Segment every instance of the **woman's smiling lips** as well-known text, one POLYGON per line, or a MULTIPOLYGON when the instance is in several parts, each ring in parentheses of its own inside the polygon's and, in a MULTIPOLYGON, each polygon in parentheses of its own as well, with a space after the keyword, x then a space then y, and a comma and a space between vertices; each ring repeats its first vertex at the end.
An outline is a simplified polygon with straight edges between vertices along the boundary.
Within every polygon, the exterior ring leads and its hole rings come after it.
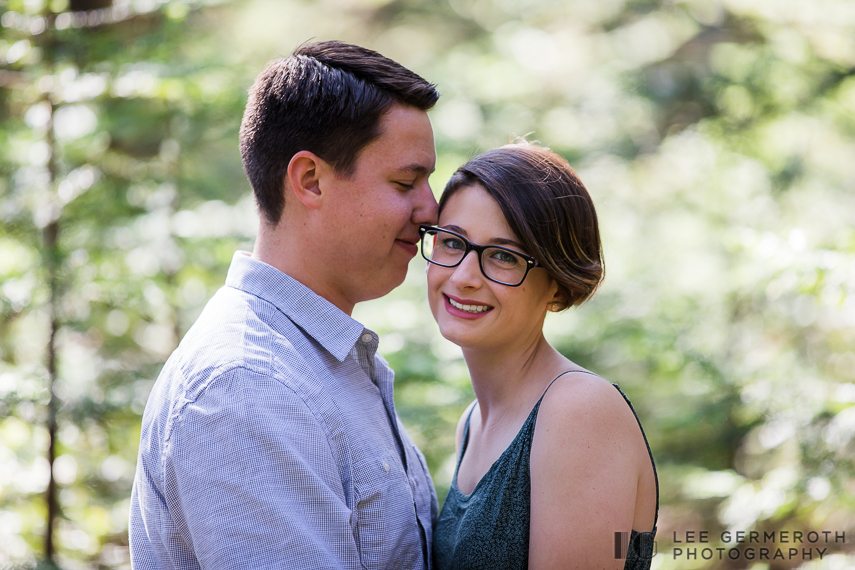
POLYGON ((493 310, 492 306, 477 301, 458 298, 443 293, 446 311, 453 316, 460 318, 472 320, 480 318, 493 310))

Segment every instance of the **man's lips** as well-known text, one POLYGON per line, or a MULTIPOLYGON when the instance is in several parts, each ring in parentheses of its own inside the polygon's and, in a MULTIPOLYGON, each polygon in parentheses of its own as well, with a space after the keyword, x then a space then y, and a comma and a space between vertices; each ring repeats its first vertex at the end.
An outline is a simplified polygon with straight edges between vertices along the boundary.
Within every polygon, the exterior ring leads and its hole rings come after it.
POLYGON ((418 252, 418 240, 409 241, 404 239, 397 239, 395 243, 400 246, 412 256, 415 256, 418 252))

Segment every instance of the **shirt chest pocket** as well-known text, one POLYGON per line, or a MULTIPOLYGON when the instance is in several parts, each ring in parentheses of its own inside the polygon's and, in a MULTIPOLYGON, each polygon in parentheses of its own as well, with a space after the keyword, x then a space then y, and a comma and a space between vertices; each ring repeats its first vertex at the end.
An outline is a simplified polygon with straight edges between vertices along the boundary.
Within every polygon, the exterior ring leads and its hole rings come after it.
POLYGON ((354 484, 356 502, 355 509, 355 536, 363 568, 386 568, 392 559, 397 558, 400 548, 413 547, 407 543, 415 522, 413 510, 413 499, 406 476, 399 460, 392 454, 365 459, 355 465, 354 484))

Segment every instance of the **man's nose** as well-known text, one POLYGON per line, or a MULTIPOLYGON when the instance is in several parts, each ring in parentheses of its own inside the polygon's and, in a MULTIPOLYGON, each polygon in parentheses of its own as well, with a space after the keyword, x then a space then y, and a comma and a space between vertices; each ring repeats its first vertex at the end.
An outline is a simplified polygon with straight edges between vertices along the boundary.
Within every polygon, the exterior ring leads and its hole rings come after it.
POLYGON ((419 224, 436 225, 438 218, 438 206, 437 201, 427 181, 417 190, 417 196, 412 218, 413 222, 418 225, 419 224))

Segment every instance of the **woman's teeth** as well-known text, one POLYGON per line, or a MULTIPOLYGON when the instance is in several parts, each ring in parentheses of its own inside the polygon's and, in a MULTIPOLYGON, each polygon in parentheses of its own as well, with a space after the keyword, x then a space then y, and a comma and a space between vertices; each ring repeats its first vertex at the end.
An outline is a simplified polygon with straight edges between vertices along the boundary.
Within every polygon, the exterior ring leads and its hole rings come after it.
POLYGON ((472 313, 481 313, 486 311, 491 308, 485 305, 465 305, 457 302, 450 298, 449 299, 450 304, 457 309, 472 313))

